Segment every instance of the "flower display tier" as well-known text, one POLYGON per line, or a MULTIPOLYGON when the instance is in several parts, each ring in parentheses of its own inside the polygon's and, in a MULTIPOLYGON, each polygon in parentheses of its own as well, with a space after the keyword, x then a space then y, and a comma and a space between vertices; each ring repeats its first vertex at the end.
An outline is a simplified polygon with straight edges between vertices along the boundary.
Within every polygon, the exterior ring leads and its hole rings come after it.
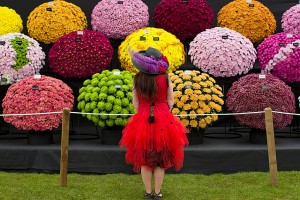
POLYGON ((207 29, 212 27, 214 20, 214 15, 212 7, 204 0, 185 0, 187 1, 179 0, 163 0, 155 7, 153 20, 155 24, 158 28, 162 28, 167 31, 177 36, 180 40, 184 40, 189 38, 193 38, 199 33, 207 29))
POLYGON ((84 114, 82 115, 90 120, 95 124, 101 127, 124 126, 129 118, 129 114, 135 113, 135 109, 132 103, 132 85, 134 73, 131 73, 127 71, 111 70, 113 71, 105 70, 100 73, 97 73, 92 76, 92 79, 88 79, 84 81, 83 86, 79 91, 78 102, 78 109, 84 113, 88 113, 103 114, 101 115, 84 114), (106 114, 112 114, 110 115, 104 115, 106 114), (122 115, 116 115, 118 114, 124 114, 122 115))
POLYGON ((276 27, 276 23, 275 18, 271 11, 261 3, 259 1, 253 0, 249 3, 245 0, 235 0, 224 6, 219 12, 217 18, 218 26, 222 27, 226 27, 241 33, 241 34, 250 39, 254 43, 262 41, 262 40, 275 32, 276 27))
POLYGON ((157 49, 163 53, 168 59, 169 63, 169 67, 168 71, 170 72, 178 69, 181 65, 185 63, 185 55, 184 46, 176 36, 164 30, 159 28, 154 28, 148 27, 146 28, 140 29, 130 34, 126 38, 121 44, 118 49, 118 57, 121 64, 121 67, 128 71, 135 73, 139 71, 134 66, 131 60, 128 50, 129 48, 133 48, 137 51, 143 51, 147 50, 150 46, 157 49))
MULTIPOLYGON (((62 112, 62 109, 66 107, 72 109, 74 101, 73 90, 60 80, 50 77, 42 75, 43 76, 30 76, 25 78, 9 87, 2 104, 4 114, 26 114, 35 113, 58 112, 62 112)), ((57 128, 61 122, 62 118, 62 114, 42 114, 44 115, 21 116, 8 116, 3 119, 8 123, 10 123, 19 129, 40 131, 49 130, 53 128, 57 128)))
POLYGON ((140 0, 126 0, 122 1, 118 0, 101 0, 95 7, 92 12, 91 18, 91 22, 93 30, 99 31, 105 34, 108 38, 117 39, 124 39, 128 35, 133 32, 144 27, 148 26, 149 18, 148 6, 140 0))
POLYGON ((286 82, 300 82, 300 65, 299 61, 300 57, 300 35, 292 34, 288 34, 281 32, 283 33, 278 33, 267 38, 258 46, 258 56, 260 64, 260 68, 266 73, 271 72, 275 76, 286 82))
POLYGON ((0 85, 8 85, 14 83, 19 80, 25 77, 34 75, 39 73, 40 69, 42 68, 45 63, 45 54, 37 41, 23 34, 19 33, 12 33, 0 36, 0 85))
POLYGON ((83 30, 87 28, 87 20, 85 15, 79 7, 71 3, 61 0, 56 0, 44 3, 34 9, 30 14, 27 21, 27 27, 29 35, 37 40, 46 44, 52 43, 62 36, 71 32, 79 30, 83 30))
POLYGON ((22 20, 20 15, 16 13, 16 11, 10 8, 0 6, 0 36, 5 34, 18 32, 16 33, 18 33, 22 32, 23 28, 22 20))
POLYGON ((178 71, 169 74, 170 78, 172 82, 174 94, 174 105, 172 111, 173 115, 185 115, 189 114, 192 116, 180 116, 181 120, 184 125, 189 128, 200 128, 204 129, 218 119, 218 115, 213 115, 222 111, 222 105, 224 104, 223 97, 222 88, 218 85, 217 85, 215 80, 207 74, 194 70, 190 71, 188 70, 184 71, 180 70, 176 70, 178 71), (208 115, 202 115, 196 116, 196 114, 210 114, 208 115))
POLYGON ((75 31, 61 37, 54 43, 49 52, 49 65, 52 71, 57 73, 63 77, 72 78, 84 78, 92 76, 92 75, 105 69, 109 66, 113 55, 113 48, 111 45, 109 40, 100 32, 88 30, 82 31, 75 31))
POLYGON ((282 29, 285 31, 283 32, 294 34, 300 34, 300 4, 297 4, 289 9, 283 13, 281 22, 282 24, 282 29))
MULTIPOLYGON (((249 74, 238 79, 238 81, 234 82, 232 86, 229 90, 226 97, 226 105, 231 112, 236 113, 253 112, 264 111, 264 109, 270 107, 274 111, 278 111, 291 113, 295 112, 295 97, 291 90, 291 88, 282 81, 276 77, 271 74, 266 74, 265 77, 259 76, 259 74, 249 74)), ((240 123, 248 126, 252 128, 260 129, 265 130, 265 120, 263 112, 262 114, 235 115, 235 117, 240 123)), ((274 113, 273 118, 274 128, 281 128, 285 127, 292 122, 293 115, 289 115, 274 113)))
POLYGON ((227 28, 215 27, 216 28, 209 29, 197 35, 194 39, 190 44, 189 55, 191 55, 191 60, 194 65, 199 68, 203 71, 208 73, 216 77, 230 77, 247 73, 247 72, 253 68, 254 63, 256 59, 256 51, 251 41, 239 33, 235 31, 231 30, 227 28))

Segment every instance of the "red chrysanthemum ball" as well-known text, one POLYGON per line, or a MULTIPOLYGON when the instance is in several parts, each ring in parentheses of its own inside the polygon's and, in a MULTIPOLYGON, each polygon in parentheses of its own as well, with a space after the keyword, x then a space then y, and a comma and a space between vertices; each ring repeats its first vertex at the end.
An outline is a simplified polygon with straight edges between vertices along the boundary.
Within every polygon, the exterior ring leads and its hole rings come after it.
MULTIPOLYGON (((4 114, 23 114, 38 113, 57 112, 61 112, 63 108, 67 107, 71 109, 73 108, 74 98, 72 89, 63 82, 61 80, 46 76, 42 75, 43 76, 30 76, 25 78, 9 87, 5 97, 4 97, 2 105, 4 114)), ((43 115, 20 116, 8 116, 3 119, 8 123, 10 123, 19 129, 26 130, 32 130, 39 131, 50 130, 53 128, 57 128, 61 122, 62 114, 41 114, 43 115)))
POLYGON ((275 76, 286 82, 300 82, 300 62, 299 64, 300 56, 300 48, 297 46, 300 46, 300 35, 292 34, 288 34, 281 32, 283 33, 278 33, 270 36, 263 41, 258 47, 258 56, 260 64, 260 68, 267 72, 271 72, 275 76))
POLYGON ((182 40, 193 38, 199 33, 203 31, 212 27, 214 20, 214 13, 212 7, 204 0, 162 0, 156 7, 154 11, 154 17, 153 17, 156 27, 161 28, 173 34, 178 38, 182 40))
MULTIPOLYGON (((295 112, 295 97, 289 86, 279 79, 271 74, 266 74, 264 78, 258 74, 249 74, 238 79, 238 81, 234 82, 232 86, 229 90, 226 96, 226 105, 231 112, 238 113, 264 111, 265 108, 270 108, 274 111, 279 111, 284 112, 291 113, 295 112)), ((235 115, 235 117, 240 123, 248 126, 252 128, 260 129, 265 130, 265 124, 264 113, 260 114, 235 115)), ((292 122, 293 115, 282 114, 274 113, 273 118, 274 128, 284 128, 292 122)))
POLYGON ((91 76, 96 73, 101 71, 107 69, 112 59, 113 53, 113 48, 109 40, 100 32, 88 30, 83 31, 77 31, 73 32, 61 37, 54 43, 49 52, 49 65, 52 71, 59 74, 63 77, 70 78, 85 78, 91 76))

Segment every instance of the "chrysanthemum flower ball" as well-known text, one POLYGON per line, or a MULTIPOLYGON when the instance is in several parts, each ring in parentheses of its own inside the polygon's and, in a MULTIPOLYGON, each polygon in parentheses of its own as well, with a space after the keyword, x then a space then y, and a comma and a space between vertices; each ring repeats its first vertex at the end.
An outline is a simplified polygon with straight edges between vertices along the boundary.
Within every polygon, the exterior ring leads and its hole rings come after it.
POLYGON ((283 13, 282 19, 281 21, 284 32, 294 34, 300 34, 300 4, 297 4, 289 9, 283 13))
POLYGON ((16 13, 16 11, 10 8, 0 6, 0 35, 3 35, 9 33, 22 32, 23 28, 22 20, 20 15, 16 13))
POLYGON ((292 34, 287 34, 282 32, 268 37, 258 46, 258 56, 260 64, 260 68, 265 71, 270 72, 275 76, 286 82, 300 82, 300 62, 299 64, 300 56, 300 48, 297 46, 300 46, 299 41, 300 43, 300 35, 292 34))
MULTIPOLYGON (((279 79, 271 74, 266 74, 264 78, 258 74, 250 74, 239 78, 239 81, 234 82, 232 86, 229 90, 227 94, 226 104, 228 108, 228 110, 234 113, 255 112, 260 111, 264 111, 264 109, 269 107, 274 111, 279 111, 284 112, 291 113, 295 112, 295 97, 289 86, 279 79)), ((252 128, 260 129, 265 130, 265 124, 264 113, 260 114, 235 115, 236 119, 242 124, 246 125, 252 128)), ((273 118, 274 128, 283 128, 292 122, 293 115, 290 115, 274 113, 273 118)))
POLYGON ((245 0, 235 0, 224 6, 219 12, 217 18, 218 26, 222 27, 226 27, 239 32, 249 39, 254 43, 262 41, 262 40, 275 32, 276 26, 276 22, 274 16, 268 8, 258 1, 254 0, 249 3, 245 0))
POLYGON ((140 0, 102 0, 97 4, 93 10, 91 17, 91 23, 93 30, 99 31, 105 34, 108 38, 119 39, 124 39, 128 35, 138 29, 148 26, 149 18, 148 6, 140 0))
POLYGON ((169 62, 169 66, 168 71, 170 72, 178 69, 181 65, 185 63, 185 55, 184 46, 176 36, 162 29, 158 28, 147 27, 147 28, 140 29, 128 35, 118 48, 118 57, 121 64, 121 67, 128 71, 132 72, 137 73, 138 71, 132 63, 128 50, 129 47, 134 49, 137 51, 144 51, 148 49, 148 47, 152 47, 157 49, 163 53, 167 58, 169 62))
POLYGON ((198 68, 200 68, 203 72, 207 72, 215 77, 230 77, 247 73, 253 66, 256 59, 256 51, 251 41, 239 33, 233 30, 227 28, 215 27, 207 30, 198 34, 190 44, 189 55, 191 55, 191 60, 194 65, 198 68))
POLYGON ((212 7, 204 0, 189 0, 185 1, 181 0, 162 0, 156 7, 154 11, 154 17, 153 17, 156 27, 161 28, 177 36, 180 40, 184 40, 189 38, 193 38, 199 33, 207 29, 212 27, 214 20, 214 13, 212 7))
POLYGON ((5 85, 12 84, 25 77, 34 75, 39 73, 40 69, 42 68, 45 63, 45 54, 37 41, 21 33, 12 33, 0 36, 0 85, 5 85))
POLYGON ((82 31, 75 31, 63 36, 56 41, 51 48, 49 52, 49 65, 52 71, 59 74, 63 77, 72 78, 83 78, 88 77, 107 68, 111 61, 113 54, 113 48, 108 39, 100 32, 89 30, 82 31))
MULTIPOLYGON (((34 76, 30 76, 25 78, 9 87, 5 97, 4 97, 2 105, 4 114, 46 113, 49 112, 61 112, 63 108, 67 107, 72 110, 74 101, 73 90, 63 82, 61 80, 46 76, 43 75, 38 77, 34 76)), ((8 116, 3 119, 8 123, 10 123, 19 129, 26 130, 34 130, 39 131, 50 130, 53 128, 57 128, 61 122, 62 114, 46 114, 42 115, 20 116, 8 116)))
POLYGON ((34 9, 30 14, 27 21, 27 27, 29 35, 37 40, 46 44, 52 43, 56 41, 60 37, 73 31, 82 30, 87 29, 87 21, 86 17, 81 8, 71 3, 65 1, 55 0, 56 1, 51 1, 47 3, 44 3, 34 9))

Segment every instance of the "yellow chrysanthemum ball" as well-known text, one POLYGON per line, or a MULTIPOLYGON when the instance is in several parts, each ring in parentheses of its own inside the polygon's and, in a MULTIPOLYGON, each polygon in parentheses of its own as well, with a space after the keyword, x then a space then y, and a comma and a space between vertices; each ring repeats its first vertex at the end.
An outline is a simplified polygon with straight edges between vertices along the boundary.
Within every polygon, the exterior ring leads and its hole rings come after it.
POLYGON ((180 115, 181 121, 184 125, 190 129, 193 128, 204 129, 218 119, 218 115, 215 115, 222 111, 222 107, 224 103, 223 96, 222 88, 218 85, 217 85, 215 80, 207 74, 194 70, 190 71, 190 70, 183 71, 179 70, 173 73, 169 73, 170 79, 171 79, 174 93, 174 105, 172 111, 173 115, 180 115), (208 115, 200 115, 202 114, 210 114, 208 115))
POLYGON ((19 14, 16 13, 16 11, 10 8, 6 7, 1 7, 0 5, 0 35, 4 35, 10 33, 18 33, 22 32, 23 28, 22 20, 19 14))
POLYGON ((42 4, 34 9, 30 14, 27 21, 27 27, 29 35, 37 40, 46 44, 52 43, 62 36, 69 33, 74 31, 83 30, 87 28, 87 21, 86 17, 81 8, 71 3, 61 0, 55 0, 50 2, 42 4))
POLYGON ((226 27, 230 29, 234 30, 240 33, 249 39, 254 43, 262 41, 265 38, 271 35, 275 32, 276 28, 276 21, 274 16, 268 8, 258 1, 254 0, 248 2, 245 0, 235 0, 224 6, 219 12, 217 18, 218 26, 222 27, 226 27))
POLYGON ((185 55, 184 46, 176 36, 162 29, 158 28, 147 27, 147 28, 140 29, 128 35, 118 48, 118 54, 119 60, 121 64, 121 67, 128 71, 136 73, 138 72, 138 68, 137 70, 132 63, 128 50, 129 47, 134 49, 137 51, 143 51, 147 50, 150 46, 159 50, 166 56, 169 62, 169 67, 168 72, 176 71, 181 65, 185 63, 185 55))

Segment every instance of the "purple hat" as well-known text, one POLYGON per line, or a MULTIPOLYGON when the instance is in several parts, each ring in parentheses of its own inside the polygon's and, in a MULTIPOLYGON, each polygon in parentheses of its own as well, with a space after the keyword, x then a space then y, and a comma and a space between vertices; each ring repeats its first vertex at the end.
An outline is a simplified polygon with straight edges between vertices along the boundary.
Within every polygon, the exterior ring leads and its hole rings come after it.
POLYGON ((151 74, 160 74, 165 73, 168 68, 169 65, 168 60, 160 51, 152 47, 149 47, 146 51, 142 51, 138 52, 132 49, 129 49, 129 53, 131 57, 133 65, 139 70, 144 73, 151 74))

